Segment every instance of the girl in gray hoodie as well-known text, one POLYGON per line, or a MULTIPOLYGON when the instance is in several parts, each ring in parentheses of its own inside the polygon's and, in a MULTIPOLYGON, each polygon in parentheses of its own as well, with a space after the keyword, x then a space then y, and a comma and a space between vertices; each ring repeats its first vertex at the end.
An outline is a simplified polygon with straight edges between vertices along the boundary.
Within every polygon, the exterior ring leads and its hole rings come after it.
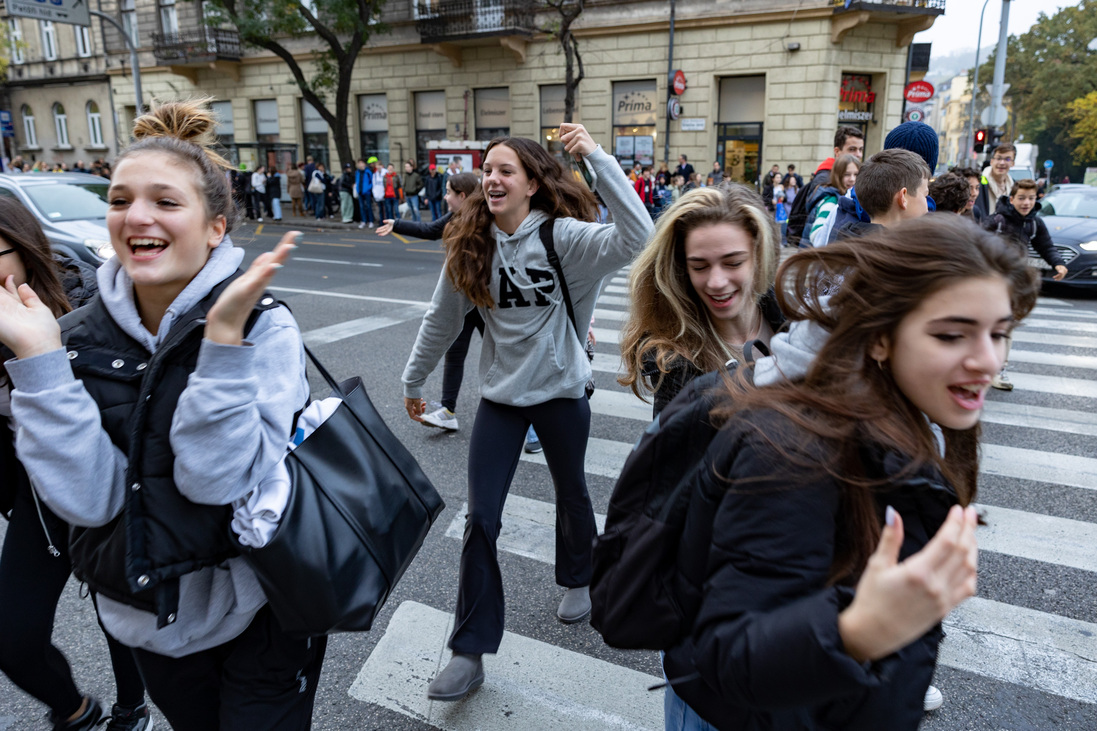
POLYGON ((260 255, 244 274, 238 269, 244 254, 227 239, 236 214, 220 158, 210 151, 215 120, 202 102, 163 104, 135 122, 135 143, 119 157, 108 194, 107 224, 116 255, 98 269, 99 298, 57 322, 29 286, 6 281, 0 293, 0 339, 16 356, 5 363, 12 385, 11 412, 20 427, 15 445, 20 459, 49 509, 74 527, 69 547, 76 575, 91 587, 103 628, 132 650, 149 693, 176 731, 255 728, 308 729, 325 642, 294 639, 282 632, 255 577, 227 532, 233 502, 244 499, 283 454, 294 416, 308 395, 300 330, 286 308, 258 299, 293 247, 296 232, 287 233, 273 253, 260 255))
POLYGON ((585 349, 585 333, 603 277, 629 262, 642 249, 652 230, 651 219, 615 159, 596 145, 582 125, 564 123, 559 130, 567 152, 583 158, 597 176, 597 190, 613 214, 614 224, 595 224, 595 196, 536 142, 516 137, 492 141, 485 153, 482 182, 446 229, 447 260, 403 375, 405 403, 410 418, 419 421, 425 411, 422 385, 461 330, 466 313, 477 308, 485 322, 480 367, 481 399, 471 439, 468 467, 470 508, 463 542, 455 625, 450 641, 453 658, 427 689, 430 699, 451 701, 461 698, 484 682, 481 654, 497 652, 504 630, 504 598, 495 547, 504 503, 522 448, 525 431, 531 422, 540 437, 557 494, 556 582, 567 589, 556 616, 565 623, 582 621, 590 612, 591 543, 597 529, 583 474, 591 411, 583 390, 592 373, 585 349), (565 282, 561 282, 549 260, 539 230, 548 221, 565 282), (574 307, 574 321, 570 320, 561 291, 565 283, 574 307))

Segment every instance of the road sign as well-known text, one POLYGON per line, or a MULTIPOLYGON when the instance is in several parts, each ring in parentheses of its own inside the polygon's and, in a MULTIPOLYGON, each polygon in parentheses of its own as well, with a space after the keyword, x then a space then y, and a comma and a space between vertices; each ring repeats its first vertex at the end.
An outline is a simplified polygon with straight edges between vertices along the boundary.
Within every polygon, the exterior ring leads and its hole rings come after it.
POLYGON ((687 83, 685 75, 681 69, 675 71, 673 78, 673 88, 674 94, 681 96, 687 88, 687 83))
POLYGON ((924 114, 921 109, 913 108, 906 112, 905 121, 920 122, 924 120, 924 114))
POLYGON ((77 25, 90 26, 90 17, 88 0, 6 0, 6 8, 10 15, 77 25))
POLYGON ((929 100, 934 96, 935 90, 931 83, 924 81, 912 81, 904 88, 904 97, 907 102, 916 104, 925 102, 929 100))
POLYGON ((1048 170, 1052 169, 1054 166, 1053 160, 1049 159, 1044 161, 1044 168, 1048 170))
POLYGON ((996 107, 988 107, 983 110, 980 116, 982 124, 994 127, 999 127, 1005 124, 1008 118, 1008 112, 1003 106, 996 107))
POLYGON ((672 97, 668 102, 667 108, 668 118, 672 120, 678 120, 681 114, 681 106, 677 98, 678 97, 672 97))
POLYGON ((14 138, 15 135, 11 112, 6 110, 0 110, 0 136, 14 138))

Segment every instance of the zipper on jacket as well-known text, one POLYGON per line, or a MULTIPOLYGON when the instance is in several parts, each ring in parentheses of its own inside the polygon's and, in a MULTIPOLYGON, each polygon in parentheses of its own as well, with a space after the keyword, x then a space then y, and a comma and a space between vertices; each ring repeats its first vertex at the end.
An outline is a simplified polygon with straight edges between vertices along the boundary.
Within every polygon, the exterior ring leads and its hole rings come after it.
POLYGON ((40 500, 37 494, 37 489, 33 484, 32 479, 31 489, 32 497, 34 501, 39 520, 42 527, 48 543, 47 552, 55 558, 59 558, 62 552, 55 546, 43 516, 40 500))

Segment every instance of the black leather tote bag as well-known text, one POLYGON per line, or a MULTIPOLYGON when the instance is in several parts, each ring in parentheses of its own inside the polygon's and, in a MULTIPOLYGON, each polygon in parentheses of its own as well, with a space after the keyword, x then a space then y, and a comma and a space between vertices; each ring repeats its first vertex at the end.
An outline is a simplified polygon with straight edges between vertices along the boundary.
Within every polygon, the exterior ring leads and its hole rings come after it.
POLYGON ((290 499, 269 544, 257 549, 240 546, 255 572, 278 621, 287 633, 297 636, 319 636, 336 632, 369 630, 379 610, 419 550, 433 522, 444 508, 443 500, 411 454, 391 432, 371 402, 359 377, 337 383, 306 347, 307 354, 337 396, 343 400, 334 413, 284 458, 291 482, 290 499))

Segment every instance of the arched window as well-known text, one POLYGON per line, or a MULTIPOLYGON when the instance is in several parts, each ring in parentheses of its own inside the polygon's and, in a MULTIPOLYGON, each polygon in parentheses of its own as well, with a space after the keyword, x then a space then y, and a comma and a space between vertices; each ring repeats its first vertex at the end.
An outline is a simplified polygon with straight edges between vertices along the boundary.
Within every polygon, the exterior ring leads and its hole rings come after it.
POLYGON ((57 144, 58 147, 70 147, 68 132, 67 117, 64 108, 60 103, 55 103, 52 108, 55 125, 55 129, 57 144))
POLYGON ((38 148, 38 144, 36 132, 35 120, 33 112, 29 106, 24 104, 21 109, 21 114, 23 121, 23 127, 26 147, 31 148, 38 148))
POLYGON ((100 147, 104 145, 103 140, 101 117, 97 104, 93 101, 88 101, 86 108, 90 141, 90 145, 94 147, 100 147))

